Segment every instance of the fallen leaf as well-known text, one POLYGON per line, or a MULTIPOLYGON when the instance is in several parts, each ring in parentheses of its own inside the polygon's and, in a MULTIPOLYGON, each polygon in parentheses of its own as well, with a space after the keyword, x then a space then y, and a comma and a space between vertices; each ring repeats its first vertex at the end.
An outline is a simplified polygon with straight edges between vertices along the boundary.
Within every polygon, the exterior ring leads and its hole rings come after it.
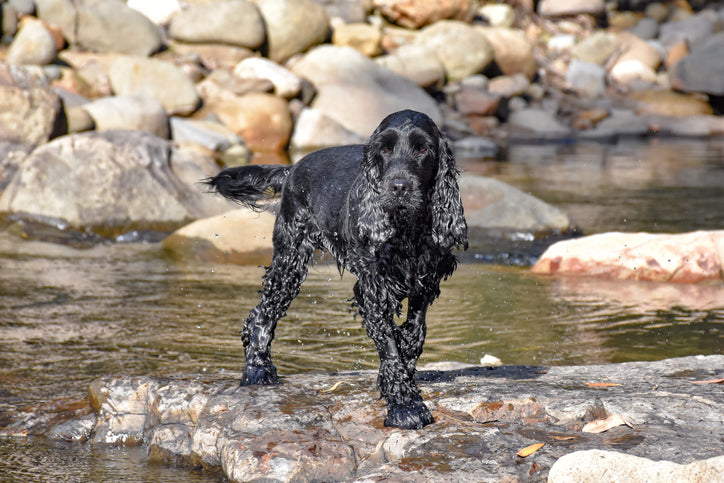
POLYGON ((520 450, 515 454, 518 456, 524 458, 534 453, 544 446, 545 444, 544 442, 540 442, 528 446, 520 450))
POLYGON ((533 462, 530 469, 529 470, 528 474, 530 476, 536 473, 541 470, 541 466, 536 462, 533 462))
POLYGON ((722 379, 703 380, 699 381, 691 381, 692 383, 697 384, 720 384, 724 383, 724 378, 720 378, 722 379))
POLYGON ((600 383, 585 383, 586 386, 591 387, 610 387, 621 386, 621 384, 615 383, 610 383, 602 382, 600 383))
POLYGON ((599 433, 604 432, 610 429, 621 425, 625 425, 633 428, 633 426, 626 421, 619 414, 614 414, 604 419, 600 419, 589 423, 584 426, 581 431, 589 433, 599 433))
POLYGON ((344 382, 345 381, 338 381, 332 386, 330 388, 321 390, 322 393, 325 393, 332 392, 339 388, 344 382))

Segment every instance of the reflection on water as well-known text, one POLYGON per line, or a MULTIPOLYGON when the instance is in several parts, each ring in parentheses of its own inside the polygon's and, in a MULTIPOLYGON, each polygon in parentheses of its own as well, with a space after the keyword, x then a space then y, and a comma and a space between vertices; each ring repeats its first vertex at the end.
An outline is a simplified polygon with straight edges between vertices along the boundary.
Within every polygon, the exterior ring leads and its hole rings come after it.
MULTIPOLYGON (((0 425, 6 410, 61 397, 81 397, 93 378, 110 374, 162 375, 240 371, 243 357, 238 331, 242 320, 255 304, 262 271, 256 267, 226 266, 169 259, 157 244, 104 245, 82 250, 47 243, 22 241, 0 231, 0 425)), ((487 352, 510 364, 585 364, 721 353, 724 339, 724 287, 720 285, 687 286, 581 279, 556 279, 533 275, 524 269, 462 263, 430 311, 428 336, 421 363, 450 360, 476 363, 487 352)), ((511 163, 477 163, 476 169, 487 171, 555 204, 571 214, 586 232, 611 230, 683 231, 724 227, 724 164, 721 147, 707 148, 693 160, 685 148, 655 145, 647 150, 638 146, 520 147, 511 151, 511 163)), ((273 355, 282 377, 301 371, 330 371, 377 367, 377 356, 360 323, 348 310, 353 277, 340 278, 333 266, 313 267, 299 297, 279 325, 273 355)), ((216 477, 179 469, 138 466, 145 459, 143 449, 103 450, 83 446, 0 440, 0 475, 11 481, 62 479, 69 481, 197 481, 216 477)))

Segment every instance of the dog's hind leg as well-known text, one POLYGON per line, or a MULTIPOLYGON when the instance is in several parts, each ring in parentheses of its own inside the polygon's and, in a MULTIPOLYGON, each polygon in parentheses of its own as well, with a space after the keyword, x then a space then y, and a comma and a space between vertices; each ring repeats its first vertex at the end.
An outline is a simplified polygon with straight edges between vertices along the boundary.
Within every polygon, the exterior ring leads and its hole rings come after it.
POLYGON ((296 220, 287 224, 281 216, 277 221, 274 232, 274 253, 270 266, 266 269, 259 303, 250 313, 245 321, 242 333, 242 339, 245 351, 246 361, 241 384, 246 385, 263 384, 261 385, 275 384, 279 382, 276 370, 271 360, 271 345, 278 320, 285 315, 290 304, 299 293, 300 287, 307 274, 307 266, 315 248, 308 235, 307 224, 304 220, 296 220))

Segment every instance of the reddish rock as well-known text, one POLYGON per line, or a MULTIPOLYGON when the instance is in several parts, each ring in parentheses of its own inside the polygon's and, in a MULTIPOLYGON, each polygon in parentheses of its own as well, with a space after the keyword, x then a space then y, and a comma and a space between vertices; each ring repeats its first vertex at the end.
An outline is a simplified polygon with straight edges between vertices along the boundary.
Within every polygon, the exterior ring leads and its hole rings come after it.
POLYGON ((474 14, 470 0, 374 0, 373 5, 388 19, 394 23, 409 28, 418 28, 445 19, 467 20, 474 14))
POLYGON ((596 235, 559 242, 549 248, 531 270, 537 273, 583 275, 588 275, 622 279, 680 283, 692 283, 722 280, 724 271, 724 230, 717 231, 701 231, 679 234, 620 233, 616 232, 596 235))

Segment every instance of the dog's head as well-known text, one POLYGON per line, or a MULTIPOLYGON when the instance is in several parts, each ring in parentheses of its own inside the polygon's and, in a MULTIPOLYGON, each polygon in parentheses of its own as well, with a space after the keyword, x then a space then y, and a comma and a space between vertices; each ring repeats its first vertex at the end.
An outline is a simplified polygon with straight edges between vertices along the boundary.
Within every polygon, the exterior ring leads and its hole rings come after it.
POLYGON ((445 249, 456 247, 467 248, 467 226, 465 222, 457 181, 458 172, 452 152, 446 140, 430 117, 420 112, 405 110, 388 115, 376 129, 364 149, 364 173, 370 193, 367 197, 370 228, 367 235, 374 241, 383 241, 402 228, 425 223, 430 224, 434 243, 445 249))

